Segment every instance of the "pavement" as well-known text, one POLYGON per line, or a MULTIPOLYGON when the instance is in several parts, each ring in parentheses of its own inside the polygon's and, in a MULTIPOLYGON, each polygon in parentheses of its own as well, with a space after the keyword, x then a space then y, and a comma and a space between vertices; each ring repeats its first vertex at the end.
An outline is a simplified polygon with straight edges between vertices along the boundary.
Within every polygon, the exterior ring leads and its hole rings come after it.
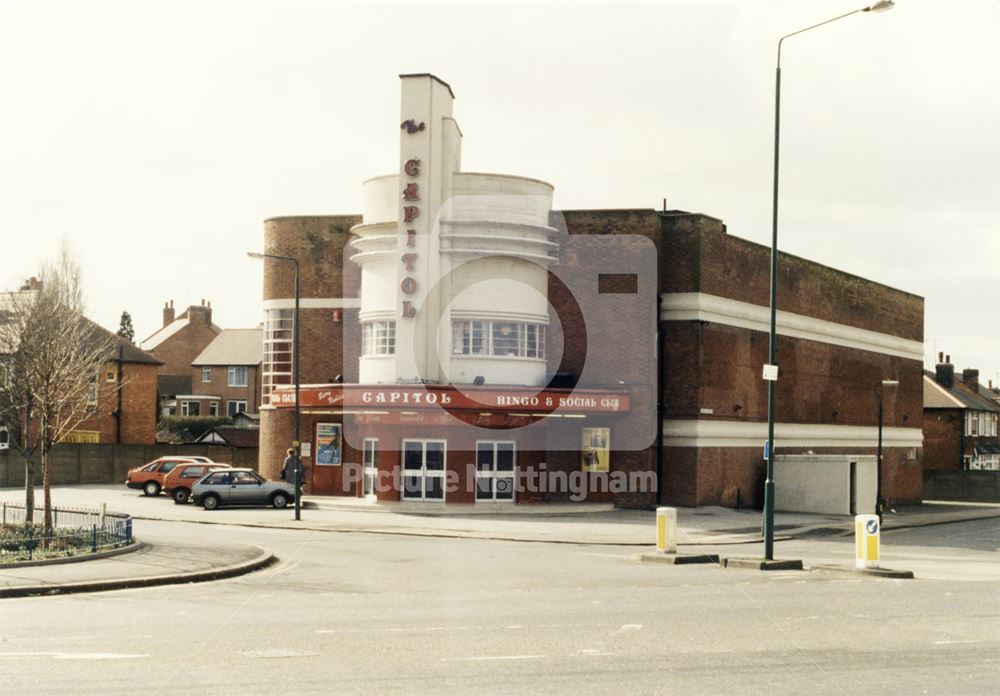
MULTIPOLYGON (((352 499, 305 495, 300 520, 295 520, 293 509, 237 508, 206 511, 192 505, 176 505, 168 497, 148 498, 118 485, 53 486, 53 498, 55 506, 94 508, 106 502, 108 510, 132 514, 136 538, 142 541, 142 522, 148 520, 341 533, 362 533, 590 545, 627 546, 650 551, 655 542, 655 512, 648 510, 615 510, 606 505, 582 504, 523 505, 485 513, 482 506, 373 503, 352 499)), ((0 567, 0 597, 24 596, 94 591, 211 580, 244 574, 266 566, 276 560, 268 551, 254 546, 228 545, 171 544, 141 544, 133 551, 99 559, 25 567, 0 567)), ((678 553, 724 552, 728 555, 752 555, 753 551, 741 552, 739 545, 760 543, 761 512, 706 506, 701 508, 678 508, 678 553)), ((900 506, 885 514, 882 528, 885 535, 901 529, 1000 517, 1000 505, 945 503, 900 506)), ((853 517, 779 512, 775 516, 776 540, 845 537, 853 535, 853 517)), ((0 502, 17 503, 24 500, 21 489, 1 489, 0 502)))

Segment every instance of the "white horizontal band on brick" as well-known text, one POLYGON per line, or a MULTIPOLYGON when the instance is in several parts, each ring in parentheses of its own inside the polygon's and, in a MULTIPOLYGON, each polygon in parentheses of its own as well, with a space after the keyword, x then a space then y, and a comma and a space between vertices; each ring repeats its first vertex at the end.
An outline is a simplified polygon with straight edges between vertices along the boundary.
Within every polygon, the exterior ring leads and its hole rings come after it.
MULTIPOLYGON (((671 447, 751 447, 762 450, 767 437, 767 423, 723 420, 663 420, 664 446, 671 447)), ((798 448, 877 447, 877 426, 859 426, 816 424, 775 423, 775 447, 798 448)), ((886 427, 883 431, 883 447, 922 447, 923 434, 920 428, 908 428, 886 427)))
MULTIPOLYGON (((778 310, 776 320, 776 331, 781 335, 916 360, 923 361, 923 343, 916 341, 784 311, 778 310)), ((770 328, 770 311, 768 307, 703 293, 664 293, 662 299, 660 319, 664 321, 698 320, 753 330, 768 333, 770 328)))
MULTIPOLYGON (((360 308, 360 298, 300 298, 300 309, 306 309, 360 308)), ((293 298, 284 298, 280 299, 264 300, 263 307, 265 311, 275 309, 294 309, 295 303, 293 298)))

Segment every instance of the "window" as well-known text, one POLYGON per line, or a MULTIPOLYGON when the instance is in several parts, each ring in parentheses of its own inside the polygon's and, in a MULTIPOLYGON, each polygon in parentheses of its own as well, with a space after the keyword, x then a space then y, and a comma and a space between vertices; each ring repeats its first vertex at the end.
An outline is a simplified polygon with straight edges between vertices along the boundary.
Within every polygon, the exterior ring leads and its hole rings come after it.
POLYGON ((247 409, 247 400, 227 400, 227 415, 230 419, 239 413, 245 413, 247 409))
POLYGON ((541 359, 545 359, 545 326, 540 324, 502 321, 465 320, 452 322, 452 338, 453 354, 462 355, 484 355, 541 359))
POLYGON ((219 402, 214 400, 209 403, 209 416, 215 417, 218 416, 219 406, 219 402))
POLYGON ((396 325, 395 321, 371 321, 362 323, 362 355, 367 356, 395 354, 395 339, 396 325))
POLYGON ((210 382, 212 378, 212 366, 203 366, 202 369, 202 373, 201 382, 210 382))
POLYGON ((105 376, 105 381, 108 383, 115 383, 117 376, 117 371, 113 370, 107 370, 105 376))
POLYGON ((228 380, 227 385, 230 387, 246 387, 248 384, 248 368, 245 366, 230 366, 228 369, 228 380))
POLYGON ((86 395, 86 402, 87 410, 90 411, 96 410, 98 404, 100 387, 98 378, 96 375, 91 378, 86 395))
POLYGON ((262 402, 269 405, 271 392, 277 385, 290 385, 292 381, 292 372, 294 311, 290 309, 272 309, 265 313, 262 377, 262 402))
POLYGON ((196 401, 181 401, 181 416, 200 416, 200 402, 196 401))
POLYGON ((184 469, 180 474, 180 478, 185 479, 196 479, 201 477, 204 474, 205 466, 192 466, 184 469))

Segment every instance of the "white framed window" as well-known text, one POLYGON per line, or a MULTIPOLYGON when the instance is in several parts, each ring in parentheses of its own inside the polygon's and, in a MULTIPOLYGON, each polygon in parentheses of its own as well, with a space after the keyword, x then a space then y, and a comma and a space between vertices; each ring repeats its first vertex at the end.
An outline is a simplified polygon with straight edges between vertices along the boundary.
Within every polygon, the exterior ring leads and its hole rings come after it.
POLYGON ((209 416, 213 417, 218 416, 219 406, 219 402, 214 400, 209 402, 209 416))
POLYGON ((273 309, 266 311, 263 336, 263 355, 261 380, 263 404, 270 404, 270 396, 275 386, 292 384, 293 363, 294 309, 273 309))
POLYGON ((212 376, 212 366, 203 366, 202 371, 201 382, 211 382, 212 376))
POLYGON ((113 369, 108 369, 105 374, 105 381, 108 383, 114 383, 117 378, 117 371, 113 369))
POLYGON ((362 355, 367 356, 395 354, 395 342, 396 324, 394 320, 386 321, 367 321, 362 324, 362 355))
POLYGON ((476 355, 541 359, 545 359, 545 325, 540 324, 508 321, 458 320, 452 322, 452 353, 458 355, 476 355))
POLYGON ((476 441, 476 502, 513 502, 515 493, 516 462, 515 458, 515 441, 476 441))
POLYGON ((230 418, 234 417, 237 413, 245 413, 247 410, 247 400, 227 400, 227 416, 230 418))
POLYGON ((230 387, 246 387, 248 384, 248 368, 245 366, 228 366, 228 376, 227 385, 230 387))
POLYGON ((181 416, 200 416, 200 401, 181 401, 181 416))

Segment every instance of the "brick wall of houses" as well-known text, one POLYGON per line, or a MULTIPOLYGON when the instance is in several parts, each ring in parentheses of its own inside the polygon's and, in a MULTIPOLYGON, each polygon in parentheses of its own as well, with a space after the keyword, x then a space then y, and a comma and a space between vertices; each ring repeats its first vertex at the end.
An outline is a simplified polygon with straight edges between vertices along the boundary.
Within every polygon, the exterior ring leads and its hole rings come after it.
MULTIPOLYGON (((157 365, 124 363, 122 369, 121 418, 121 444, 155 444, 156 406, 156 387, 157 365)), ((112 362, 102 372, 103 386, 99 391, 98 403, 93 416, 78 424, 73 430, 99 433, 99 443, 119 443, 116 413, 119 403, 118 393, 115 388, 117 381, 117 365, 112 362), (107 381, 109 375, 115 375, 114 381, 107 381)))
MULTIPOLYGON (((261 390, 260 381, 260 366, 246 366, 247 372, 247 385, 243 387, 229 386, 228 378, 229 366, 223 365, 210 366, 210 372, 208 382, 203 379, 204 373, 203 366, 189 366, 191 376, 193 393, 220 396, 219 409, 219 415, 224 416, 228 414, 227 405, 230 400, 241 400, 247 402, 246 412, 255 413, 259 411, 261 390)), ((208 415, 207 411, 203 410, 202 415, 208 415)))
POLYGON ((189 375, 191 370, 191 363, 215 338, 219 332, 212 324, 212 309, 210 304, 192 305, 179 318, 186 316, 190 319, 188 324, 155 347, 147 351, 164 363, 159 370, 159 375, 189 375))

